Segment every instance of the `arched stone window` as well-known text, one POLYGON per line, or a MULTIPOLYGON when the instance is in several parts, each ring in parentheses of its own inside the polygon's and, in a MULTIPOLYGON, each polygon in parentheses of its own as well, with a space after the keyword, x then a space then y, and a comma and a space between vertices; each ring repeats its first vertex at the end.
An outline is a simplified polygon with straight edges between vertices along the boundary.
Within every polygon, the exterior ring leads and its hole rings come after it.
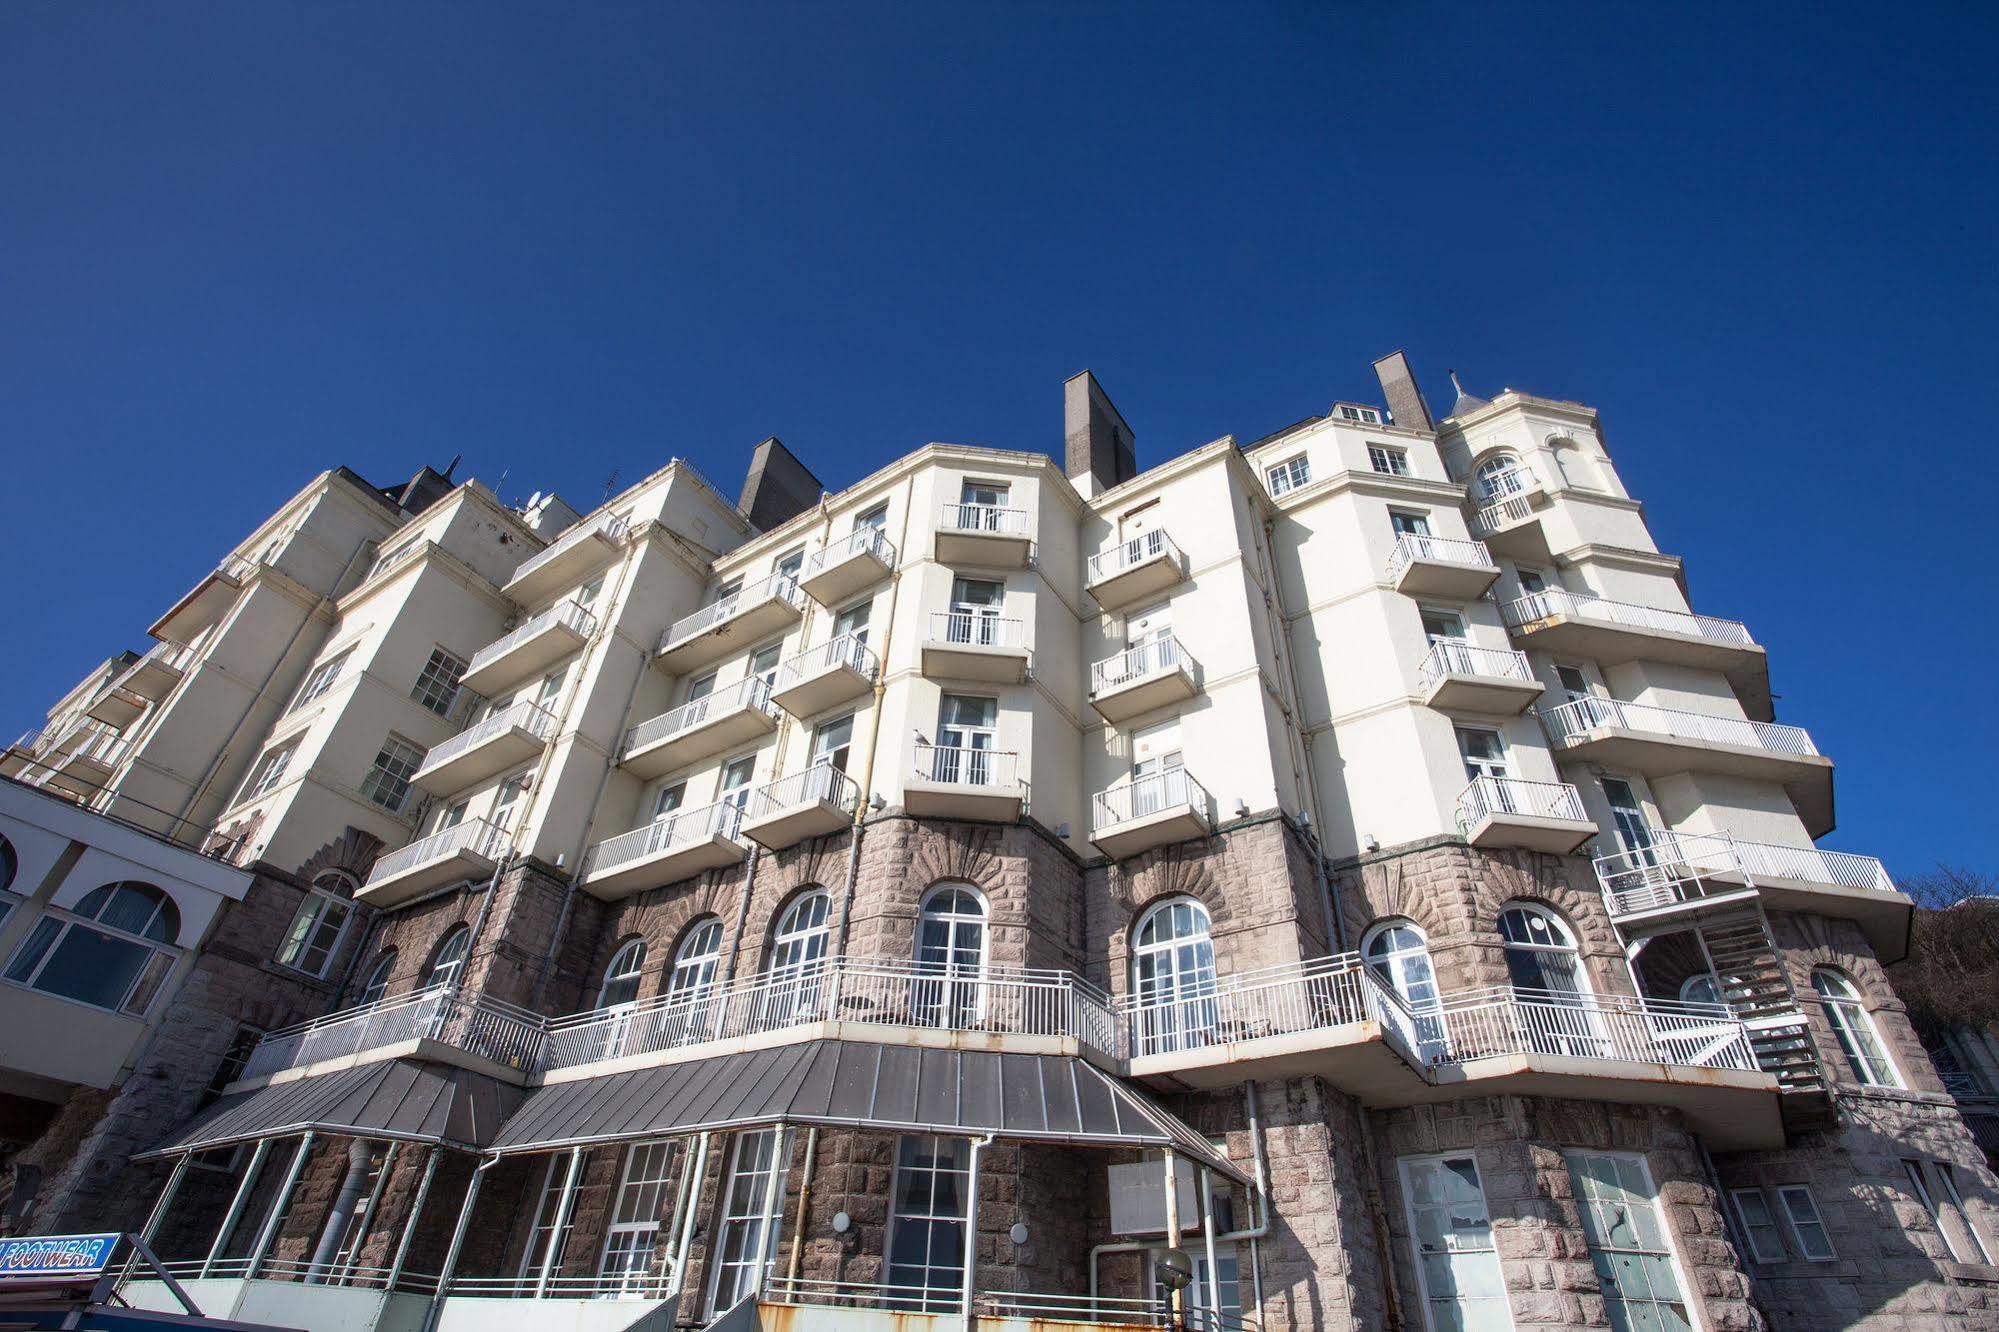
POLYGON ((358 1004, 369 1004, 378 1001, 385 995, 397 957, 397 950, 391 947, 383 949, 369 970, 358 997, 358 1004))
POLYGON ((1556 913, 1535 903, 1512 903, 1499 912, 1498 924, 1511 983, 1517 991, 1537 992, 1541 996, 1584 996, 1591 992, 1573 931, 1556 913))
POLYGON ((1814 969, 1811 976, 1813 987, 1820 997, 1825 1015, 1834 1032, 1855 1081, 1868 1086, 1900 1087, 1900 1079, 1857 988, 1849 977, 1834 968, 1822 966, 1814 969))
POLYGON ((920 1026, 969 1027, 983 1011, 987 939, 987 911, 982 897, 970 885, 948 884, 931 889, 920 905, 915 957, 920 972, 912 999, 913 1017, 920 1026))
POLYGON ((1140 919, 1133 933, 1130 986, 1136 1003, 1134 1040, 1139 1054, 1155 1054, 1202 1046, 1217 1038, 1218 1014, 1213 996, 1218 988, 1209 914, 1200 903, 1190 898, 1175 898, 1155 904, 1140 919))
POLYGON ((450 985, 456 983, 463 968, 470 941, 470 927, 461 923, 453 928, 440 943, 424 973, 420 988, 450 985))
POLYGON ((766 973, 769 979, 764 1000, 767 1023, 776 1026, 820 1016, 830 932, 830 897, 823 888, 815 888, 796 897, 783 911, 774 930, 766 973))
POLYGON ((1436 1008, 1438 1001, 1438 989, 1427 946, 1426 936, 1419 927, 1407 920, 1390 920, 1372 926, 1362 940, 1362 954, 1368 965, 1413 1011, 1436 1008))
POLYGON ((352 915, 352 897, 358 886, 354 877, 343 870, 321 871, 302 900, 276 955, 279 964, 315 977, 324 977, 336 954, 352 915))
POLYGON ((598 991, 596 1006, 599 1010, 633 1003, 638 997, 646 954, 645 943, 640 939, 634 938, 627 941, 616 950, 606 967, 598 991))

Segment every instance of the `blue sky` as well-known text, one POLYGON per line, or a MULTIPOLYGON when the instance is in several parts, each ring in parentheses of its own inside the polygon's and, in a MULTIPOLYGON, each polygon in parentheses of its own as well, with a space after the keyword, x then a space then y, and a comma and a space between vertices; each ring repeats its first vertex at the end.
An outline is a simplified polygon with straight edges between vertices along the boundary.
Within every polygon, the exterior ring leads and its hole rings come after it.
POLYGON ((1991 839, 1995 585, 1985 512, 1999 475, 1976 415, 1995 381, 1999 125, 1992 8, 1366 6, 318 5, 0 6, 0 446, 7 458, 11 650, 0 656, 0 721, 20 729, 96 661, 127 645, 263 514, 330 463, 386 481, 453 456, 510 498, 551 487, 589 507, 614 469, 628 482, 677 454, 732 488, 755 441, 778 433, 834 486, 929 439, 1059 449, 1061 380, 1094 368, 1137 430, 1142 465, 1224 434, 1249 440, 1345 397, 1376 398, 1371 358, 1403 346, 1440 407, 1452 366, 1479 392, 1511 385, 1598 405, 1613 453, 1663 549, 1684 554, 1697 609, 1746 620, 1771 650, 1780 711, 1839 761, 1839 829, 1824 844, 1882 855, 1900 873, 1943 859, 1999 870, 1991 839))

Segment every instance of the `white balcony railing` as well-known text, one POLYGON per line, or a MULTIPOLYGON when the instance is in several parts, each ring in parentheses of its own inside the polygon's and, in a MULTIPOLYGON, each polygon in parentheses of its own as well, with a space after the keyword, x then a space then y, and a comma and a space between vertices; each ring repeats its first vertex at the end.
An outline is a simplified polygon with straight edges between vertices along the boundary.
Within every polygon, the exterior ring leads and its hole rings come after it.
POLYGON ((585 855, 583 875, 604 872, 664 852, 719 836, 733 840, 737 839, 743 815, 743 804, 735 800, 723 800, 710 805, 666 813, 644 826, 599 842, 585 855))
POLYGON ((540 552, 517 567, 509 581, 518 583, 584 541, 600 536, 612 541, 620 540, 630 525, 630 515, 604 514, 593 520, 579 524, 559 536, 540 552))
POLYGON ((880 528, 869 526, 858 528, 844 537, 837 539, 809 556, 804 570, 808 576, 855 555, 870 552, 886 567, 891 569, 895 566, 897 553, 894 545, 880 528))
POLYGON ((735 684, 699 698, 633 726, 627 733, 624 752, 628 756, 646 746, 689 730, 743 708, 755 709, 775 718, 776 710, 771 700, 771 685, 762 676, 750 676, 735 684))
POLYGON ((1754 1072, 1759 1066, 1742 1022, 1720 1005, 1498 987, 1450 995, 1435 1009, 1406 1010, 1416 1031, 1419 1055, 1433 1064, 1457 1063, 1496 1055, 1533 1054, 1665 1064, 1754 1072))
POLYGON ((1468 831, 1491 815, 1517 815, 1582 821, 1587 819, 1579 794, 1571 784, 1485 776, 1473 780, 1458 796, 1456 804, 1457 817, 1461 828, 1468 831))
POLYGON ((1724 744, 1760 749, 1776 754, 1811 756, 1819 754, 1808 733, 1801 727, 1711 715, 1591 696, 1540 711, 1540 716, 1551 743, 1560 746, 1575 742, 1594 730, 1610 728, 1625 729, 1701 743, 1724 744))
POLYGON ((746 809, 746 817, 751 820, 807 803, 823 801, 850 813, 858 808, 860 797, 859 785, 849 775, 828 763, 821 762, 795 775, 774 781, 756 790, 751 796, 746 809))
POLYGON ((743 611, 768 600, 778 600, 795 609, 802 607, 802 594, 794 577, 790 574, 778 573, 724 596, 670 625, 659 640, 661 652, 704 633, 743 611))
POLYGON ((1460 675, 1534 683, 1534 678, 1526 655, 1518 650, 1485 648, 1458 641, 1440 640, 1432 643, 1420 669, 1420 685, 1426 691, 1447 675, 1460 675))
POLYGON ((480 819, 472 819, 433 833, 377 860, 369 876, 369 884, 376 884, 430 861, 468 852, 490 860, 497 860, 507 846, 507 831, 480 819))
POLYGON ((1176 637, 1169 633, 1160 633, 1111 657, 1092 664, 1090 690, 1093 695, 1100 695, 1152 676, 1180 669, 1191 669, 1192 661, 1176 637))
POLYGON ((1088 583, 1095 585, 1153 559, 1165 556, 1176 564, 1182 559, 1177 547, 1162 529, 1153 529, 1135 536, 1091 557, 1088 562, 1088 583))
POLYGON ((1092 799, 1092 829, 1100 830, 1122 823, 1179 808, 1192 807, 1205 816, 1209 808, 1209 794, 1185 769, 1172 769, 1143 776, 1095 794, 1092 799))
POLYGON ((876 679, 879 666, 878 659, 860 638, 852 634, 843 634, 825 643, 798 653, 779 664, 776 689, 782 690, 798 682, 841 667, 849 667, 871 681, 876 679))
POLYGON ((960 532, 988 533, 1023 537, 1031 535, 1031 513, 1025 509, 970 503, 946 503, 942 509, 940 524, 943 529, 960 532))
POLYGON ((515 728, 524 730, 544 743, 553 738, 557 728, 556 717, 536 702, 524 700, 493 714, 429 750, 421 767, 427 769, 435 768, 515 728))
POLYGON ((1545 589, 1505 603, 1501 609, 1506 624, 1515 628, 1559 615, 1635 629, 1700 637, 1720 643, 1749 647, 1756 643, 1745 625, 1738 621, 1616 601, 1561 589, 1545 589))
POLYGON ((241 1077, 258 1077, 419 1039, 432 1039, 524 1071, 539 1065, 544 1018, 487 996, 462 994, 453 985, 443 984, 344 1010, 263 1035, 244 1067, 241 1077))
POLYGON ((1345 954, 1221 977, 1162 995, 1126 994, 1116 1002, 1125 1040, 1118 1053, 1132 1059, 1206 1048, 1215 1045, 1348 1025, 1375 1016, 1373 992, 1383 988, 1377 976, 1361 964, 1356 954, 1345 954))
POLYGON ((945 747, 919 743, 916 747, 915 777, 939 783, 1004 788, 1018 786, 1017 777, 1017 752, 968 747, 945 747))
POLYGON ((1760 878, 1792 880, 1853 889, 1892 892, 1896 889, 1882 862, 1873 857, 1818 849, 1742 841, 1726 834, 1703 834, 1654 829, 1645 833, 1645 842, 1595 859, 1593 865, 1612 915, 1621 916, 1705 897, 1700 880, 1714 876, 1740 877, 1750 887, 1760 878))
POLYGON ((1387 567, 1387 577, 1392 583, 1408 564, 1416 560, 1425 560, 1496 571, 1497 567, 1482 542, 1404 532, 1398 534, 1394 550, 1387 567))
POLYGON ((1024 644, 1024 622, 1018 619, 1002 617, 981 611, 941 611, 932 613, 929 639, 934 643, 1001 648, 1021 648, 1024 644))
POLYGON ((521 645, 558 624, 566 625, 586 640, 596 631, 597 618, 587 609, 572 599, 567 599, 527 619, 507 634, 476 652, 467 667, 465 675, 475 675, 491 663, 504 657, 521 645))
POLYGON ((1468 527, 1475 537, 1483 538, 1492 536, 1512 525, 1533 517, 1534 511, 1531 494, 1523 493, 1514 495, 1480 506, 1468 518, 1468 527))

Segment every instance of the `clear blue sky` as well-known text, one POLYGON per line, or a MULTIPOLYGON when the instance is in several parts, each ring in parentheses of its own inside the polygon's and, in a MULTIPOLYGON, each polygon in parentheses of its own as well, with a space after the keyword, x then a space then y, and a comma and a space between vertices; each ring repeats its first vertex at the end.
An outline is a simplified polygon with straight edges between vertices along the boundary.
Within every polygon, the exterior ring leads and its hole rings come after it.
POLYGON ((1982 416, 1995 379, 1999 124, 1993 7, 1602 6, 1450 12, 1419 5, 544 6, 209 3, 0 6, 0 446, 5 452, 10 647, 0 659, 0 721, 21 728, 88 668, 121 647, 311 473, 339 461, 384 482, 454 455, 510 498, 553 487, 588 508, 615 467, 628 482, 678 453, 732 488, 755 441, 778 433, 835 486, 929 439, 1059 449, 1061 380, 1093 367, 1137 430, 1142 465, 1229 432, 1246 441, 1344 397, 1376 398, 1370 359, 1404 346, 1434 403, 1448 403, 1447 366, 1483 392, 1508 384, 1598 405, 1614 455, 1664 549, 1684 554, 1697 608, 1746 620, 1771 650, 1780 712, 1840 761, 1836 847, 1881 854, 1898 873, 1945 859, 1994 869, 1994 574, 1988 515, 1999 481, 1982 416))

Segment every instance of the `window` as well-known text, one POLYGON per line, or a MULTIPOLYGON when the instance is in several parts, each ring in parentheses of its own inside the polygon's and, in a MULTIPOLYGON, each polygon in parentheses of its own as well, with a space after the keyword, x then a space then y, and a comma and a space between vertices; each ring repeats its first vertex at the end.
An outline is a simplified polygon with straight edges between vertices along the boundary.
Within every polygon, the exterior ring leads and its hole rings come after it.
MULTIPOLYGON (((816 766, 823 765, 843 773, 847 770, 851 749, 853 725, 853 714, 848 714, 818 725, 814 730, 810 754, 810 764, 816 766)), ((829 798, 830 790, 815 793, 829 798)))
POLYGON ((397 956, 395 948, 383 949, 370 969, 360 991, 357 1002, 362 1005, 374 1003, 381 999, 386 992, 397 956))
POLYGON ((872 605, 872 600, 865 600, 840 611, 835 617, 832 628, 832 635, 836 640, 842 637, 851 637, 857 642, 865 645, 868 640, 868 630, 872 605))
POLYGON ((263 1035, 261 1029, 247 1025, 239 1025, 226 1048, 214 1074, 205 1088, 195 1108, 202 1109, 220 1099, 224 1089, 243 1075, 243 1071, 263 1035))
POLYGON ((459 800, 445 807, 440 811, 433 828, 433 833, 445 831, 462 824, 469 807, 469 801, 459 800))
POLYGON ((286 770, 300 743, 298 739, 294 738, 264 752, 253 766, 234 803, 240 804, 266 794, 277 787, 284 777, 286 770))
POLYGON ((160 888, 139 881, 123 881, 91 889, 72 910, 51 908, 37 921, 7 970, 5 978, 38 990, 108 1010, 144 1015, 174 962, 180 919, 175 903, 160 888))
POLYGON ((1535 595, 1548 590, 1544 576, 1537 570, 1526 568, 1518 568, 1516 576, 1522 595, 1535 595))
POLYGON ((854 531, 870 529, 878 531, 885 529, 888 515, 888 507, 886 502, 875 506, 856 516, 854 520, 854 531))
POLYGON ((1464 644, 1468 641, 1463 619, 1456 612, 1433 610, 1425 608, 1420 610, 1420 619, 1427 639, 1431 644, 1442 643, 1464 644))
POLYGON ((1392 530, 1398 535, 1425 537, 1432 535, 1427 515, 1422 513, 1391 510, 1389 514, 1392 530))
POLYGON ((453 928, 439 946, 422 979, 420 988, 455 984, 462 970, 470 940, 470 928, 461 923, 453 928))
POLYGON ((1812 984, 1821 999, 1823 1011, 1834 1032, 1854 1080, 1866 1086, 1899 1087, 1900 1083, 1860 995, 1849 978, 1831 968, 1819 967, 1812 971, 1812 984))
POLYGON ((1953 1260, 1959 1262, 1991 1263, 1982 1240, 1968 1222, 1951 1168, 1943 1163, 1929 1162, 1927 1172, 1923 1160, 1905 1159, 1902 1164, 1915 1196, 1935 1226, 1953 1260), (1942 1189, 1943 1207, 1939 1204, 1926 1179, 1928 1171, 1933 1171, 1942 1189))
POLYGON ((280 964, 315 977, 324 977, 351 915, 351 898, 356 885, 340 871, 328 871, 318 876, 302 901, 275 958, 280 964))
POLYGON ((520 773, 508 778, 499 788, 487 820, 492 827, 503 831, 510 830, 521 801, 529 787, 531 776, 527 773, 520 773))
POLYGON ((1630 783, 1622 779, 1605 777, 1599 782, 1612 815, 1614 829, 1620 846, 1635 865, 1650 865, 1656 862, 1653 852, 1654 837, 1640 801, 1630 783))
POLYGON ((928 1135, 905 1135, 899 1138, 887 1250, 888 1264, 885 1302, 890 1308, 945 1312, 958 1307, 963 1279, 969 1188, 969 1145, 966 1139, 928 1135))
POLYGON ((982 645, 1000 644, 1002 631, 1000 622, 1004 599, 1004 585, 996 581, 962 578, 953 581, 950 612, 947 616, 945 637, 948 642, 982 645))
POLYGON ((379 574, 403 559, 426 539, 420 532, 418 535, 396 545, 386 552, 378 556, 371 570, 370 577, 379 574))
POLYGON ((1778 1192, 1800 1250, 1809 1261, 1830 1261, 1835 1255, 1829 1236, 1809 1189, 1803 1185, 1781 1186, 1778 1192))
POLYGON ((923 774, 934 781, 980 785, 991 784, 993 777, 991 751, 994 746, 998 699, 945 694, 941 700, 937 747, 933 753, 931 771, 923 774))
POLYGON ((287 714, 294 712, 327 693, 340 677, 345 663, 352 652, 351 648, 315 666, 300 686, 287 710, 287 714))
POLYGON ((1427 1057, 1440 1053, 1444 1044, 1443 1020, 1438 1016, 1439 992, 1424 933, 1413 923, 1405 920, 1385 922, 1372 927, 1363 938, 1361 952, 1371 970, 1401 998, 1414 1019, 1413 1024, 1421 1054, 1427 1057))
POLYGON ((1006 506, 1010 494, 1009 487, 1002 483, 970 480, 964 480, 961 489, 961 504, 968 506, 982 506, 988 508, 997 508, 1006 506))
POLYGON ((746 701, 760 704, 767 699, 775 681, 778 666, 782 657, 782 641, 769 644, 755 652, 751 657, 746 674, 750 678, 760 681, 761 687, 754 690, 754 697, 746 701))
POLYGON ((1682 1003, 1715 1006, 1723 1005, 1723 998, 1719 984, 1713 975, 1703 972, 1687 977, 1679 988, 1679 998, 1682 1003))
POLYGON ((1503 741, 1496 731, 1479 728, 1458 727, 1456 733, 1467 779, 1473 781, 1488 777, 1502 780, 1510 776, 1503 741))
POLYGON ((724 767, 721 776, 715 830, 731 837, 735 836, 741 813, 747 806, 751 791, 751 782, 754 774, 755 754, 749 754, 733 760, 724 767))
POLYGON ((1381 413, 1376 408, 1354 404, 1335 404, 1338 415, 1346 421, 1369 424, 1382 424, 1381 413))
POLYGON ((1479 465, 1475 473, 1475 479, 1481 493, 1488 502, 1499 501, 1528 489, 1530 478, 1517 457, 1505 454, 1488 459, 1479 465))
POLYGON ((774 974, 814 974, 823 968, 829 929, 828 920, 829 898, 825 890, 815 889, 799 897, 785 910, 775 930, 769 971, 774 974))
MULTIPOLYGON (((1215 1287, 1203 1246, 1196 1242, 1190 1252, 1195 1267, 1194 1280, 1187 1288, 1188 1328, 1207 1327, 1204 1311, 1197 1318, 1197 1311, 1218 1309, 1221 1319, 1212 1325, 1219 1328, 1243 1327, 1238 1258, 1233 1244, 1217 1243, 1216 1264, 1220 1273, 1219 1288, 1215 1287)), ((1163 1307, 1170 1298, 1170 1289, 1159 1277, 1156 1261, 1156 1250, 1148 1250, 1147 1255, 1154 1298, 1163 1307)))
POLYGON ((723 924, 718 918, 710 917, 689 928, 676 951, 666 982, 666 1012, 660 1020, 668 1045, 677 1045, 698 1037, 705 1029, 708 1012, 708 1002, 713 992, 723 936, 723 924))
POLYGON ((1410 474, 1406 450, 1380 445, 1370 444, 1367 451, 1371 466, 1375 472, 1389 475, 1406 476, 1410 474))
POLYGON ((1502 909, 1497 920, 1510 979, 1517 990, 1534 991, 1539 998, 1548 995, 1580 995, 1588 992, 1575 938, 1567 925, 1551 911, 1532 903, 1517 903, 1502 909))
POLYGON ((457 696, 460 680, 467 667, 467 662, 442 647, 437 647, 433 651, 413 687, 411 697, 427 709, 441 716, 448 715, 457 696))
POLYGON ((538 1282, 551 1261, 559 1271, 568 1236, 567 1226, 559 1234, 556 1229, 569 1160, 568 1153, 550 1154, 544 1173, 529 1240, 523 1253, 520 1275, 524 1280, 538 1282))
POLYGON ((624 1173, 616 1198, 600 1266, 600 1274, 613 1287, 605 1295, 642 1291, 648 1284, 648 1271, 657 1238, 669 1171, 675 1155, 672 1142, 661 1141, 635 1144, 627 1150, 624 1173))
POLYGON ((1943 1186, 1943 1193, 1949 1208, 1955 1213, 1954 1218, 1975 1254, 1975 1260, 1982 1264, 1991 1265, 1991 1258, 1981 1237, 1971 1222, 1956 1181, 1953 1167, 1947 1163, 1933 1162, 1931 1167, 1943 1186))
POLYGON ((386 738, 361 786, 361 794, 371 802, 390 812, 399 812, 408 798, 411 776, 422 764, 426 751, 392 734, 386 738))
POLYGON ((1133 937, 1132 988, 1138 1002, 1136 1039, 1144 1055, 1194 1048, 1207 1043, 1218 1021, 1214 997, 1218 985, 1208 912, 1199 902, 1183 897, 1153 906, 1141 919, 1133 937))
POLYGON ((666 818, 681 808, 684 800, 686 785, 685 781, 662 788, 658 793, 654 803, 654 821, 666 818))
POLYGON ((1643 1160, 1635 1155, 1577 1151, 1566 1153, 1575 1200, 1580 1208, 1585 1235, 1613 1328, 1689 1329, 1693 1326, 1666 1231, 1643 1160))
MULTIPOLYGON (((723 1312, 757 1289, 760 1272, 774 1251, 774 1227, 768 1226, 764 1208, 779 1150, 778 1129, 738 1133, 714 1251, 717 1255, 710 1301, 711 1315, 723 1312)), ((780 1181, 778 1215, 782 1216, 782 1185, 780 1181)))
POLYGON ((597 997, 596 1008, 601 1009, 632 1003, 637 1000, 645 958, 645 945, 641 939, 631 939, 618 949, 605 969, 597 997))
MULTIPOLYGON (((568 668, 565 666, 544 676, 537 689, 535 701, 544 707, 549 707, 555 702, 565 682, 568 668)), ((501 710, 496 704, 494 709, 496 713, 501 710)))
POLYGON ((1479 1173, 1473 1156, 1467 1155, 1402 1160, 1400 1167, 1426 1320, 1431 1332, 1506 1332, 1513 1326, 1479 1173))
POLYGON ((946 886, 933 889, 921 903, 917 936, 917 967, 919 974, 912 997, 916 1025, 950 1028, 969 1027, 983 1008, 981 980, 985 962, 986 909, 979 895, 969 887, 946 886))
POLYGON ((1303 486, 1310 480, 1308 457, 1302 453, 1267 469, 1265 477, 1272 496, 1279 496, 1303 486))
POLYGON ((1787 1257, 1776 1218, 1761 1188, 1732 1190, 1731 1196, 1747 1237, 1752 1256, 1758 1262, 1783 1262, 1787 1257))
POLYGON ((773 562, 773 573, 781 578, 795 580, 802 568, 805 556, 803 547, 788 552, 773 562))
POLYGON ((604 574, 599 574, 581 586, 571 599, 577 607, 587 610, 594 606, 603 589, 605 578, 604 574))
POLYGON ((744 578, 740 575, 736 575, 717 585, 710 600, 710 604, 718 605, 736 596, 742 589, 744 578))

